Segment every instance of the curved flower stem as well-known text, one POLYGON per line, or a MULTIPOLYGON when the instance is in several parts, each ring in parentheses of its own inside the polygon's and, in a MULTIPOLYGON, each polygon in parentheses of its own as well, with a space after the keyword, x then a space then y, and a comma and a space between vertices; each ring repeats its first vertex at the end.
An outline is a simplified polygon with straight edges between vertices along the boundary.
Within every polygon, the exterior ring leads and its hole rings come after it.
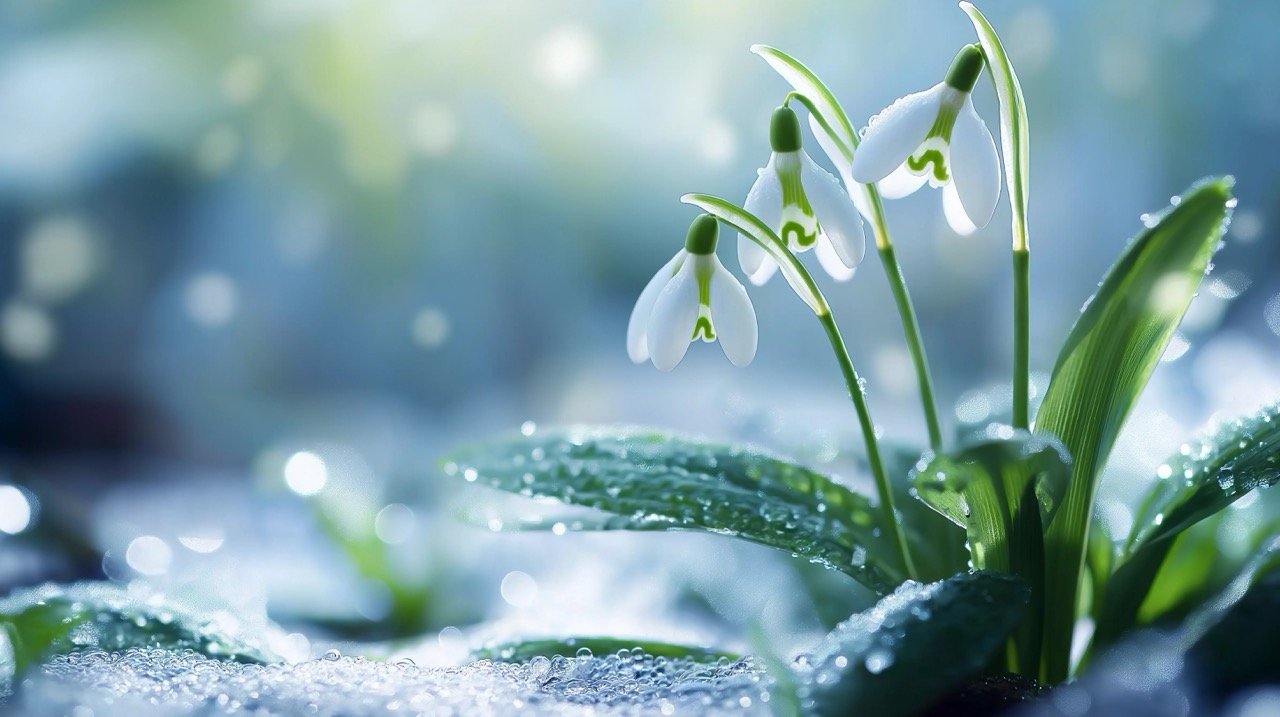
POLYGON ((849 395, 858 417, 866 447, 868 463, 877 487, 885 524, 893 533, 907 576, 914 578, 917 574, 903 528, 896 514, 892 490, 883 466, 873 425, 860 380, 835 321, 829 312, 818 317, 826 332, 846 382, 849 395))
POLYGON ((810 307, 825 329, 841 369, 858 418, 866 447, 868 463, 876 485, 886 530, 892 531, 907 576, 914 579, 917 575, 903 528, 898 520, 891 487, 884 469, 873 424, 857 372, 830 310, 829 304, 810 273, 775 232, 757 217, 739 206, 721 198, 706 194, 693 193, 682 196, 681 201, 698 207, 711 214, 754 241, 778 263, 783 276, 801 299, 810 307))
MULTIPOLYGON (((870 209, 872 228, 877 249, 893 294, 907 344, 913 361, 932 451, 939 452, 942 448, 942 438, 934 395, 932 378, 924 348, 917 316, 889 234, 882 201, 876 186, 855 184, 843 170, 846 192, 863 191, 870 209)), ((835 131, 810 98, 796 90, 785 95, 784 106, 794 99, 807 107, 810 115, 829 136, 836 137, 835 131)), ((844 157, 846 165, 852 161, 852 153, 841 143, 835 142, 844 157)))
POLYGON ((889 234, 882 201, 878 191, 874 185, 862 185, 871 210, 873 232, 877 249, 893 294, 910 354, 913 362, 932 450, 938 453, 942 448, 942 438, 933 389, 933 382, 921 335, 918 319, 889 234))
POLYGON ((1024 241, 1021 247, 1015 247, 1013 251, 1013 267, 1014 291, 1013 304, 1014 326, 1013 423, 1014 428, 1028 429, 1029 425, 1029 252, 1024 241))

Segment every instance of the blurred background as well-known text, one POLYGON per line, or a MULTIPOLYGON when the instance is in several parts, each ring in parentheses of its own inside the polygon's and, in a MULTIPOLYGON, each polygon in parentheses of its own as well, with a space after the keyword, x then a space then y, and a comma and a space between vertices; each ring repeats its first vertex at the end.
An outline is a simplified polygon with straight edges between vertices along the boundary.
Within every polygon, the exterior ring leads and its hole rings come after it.
MULTIPOLYGON (((847 613, 857 591, 768 551, 694 535, 513 535, 490 531, 529 504, 452 485, 435 467, 450 446, 516 430, 524 423, 619 422, 658 425, 762 445, 823 465, 859 485, 853 417, 820 327, 780 279, 751 293, 760 319, 760 354, 747 370, 732 369, 715 346, 697 345, 672 375, 629 363, 623 343, 627 316, 642 286, 681 244, 692 211, 677 201, 688 190, 741 199, 768 156, 767 120, 787 88, 747 47, 760 41, 786 49, 820 73, 858 124, 901 95, 934 85, 973 30, 952 2, 460 2, 320 0, 139 1, 9 0, 0 6, 0 552, 0 583, 5 589, 49 579, 135 580, 261 612, 299 628, 298 640, 429 635, 446 653, 477 639, 467 626, 488 619, 508 630, 662 636, 725 642, 752 619, 797 642, 847 613)), ((1039 390, 1080 307, 1148 213, 1205 174, 1234 174, 1239 203, 1225 246, 1130 424, 1104 488, 1103 524, 1116 537, 1128 533, 1132 503, 1165 457, 1195 430, 1280 398, 1280 253, 1274 240, 1280 159, 1280 4, 1198 0, 1060 3, 993 1, 980 4, 1004 39, 1025 88, 1031 123, 1032 360, 1039 390)), ((962 239, 946 228, 938 192, 924 190, 887 208, 953 436, 1006 414, 1010 359, 1008 202, 985 229, 962 239)), ((876 419, 892 442, 918 447, 925 439, 912 371, 878 258, 872 253, 851 282, 825 287, 863 373, 876 419)), ((984 80, 975 95, 979 111, 998 133, 994 93, 984 80)))

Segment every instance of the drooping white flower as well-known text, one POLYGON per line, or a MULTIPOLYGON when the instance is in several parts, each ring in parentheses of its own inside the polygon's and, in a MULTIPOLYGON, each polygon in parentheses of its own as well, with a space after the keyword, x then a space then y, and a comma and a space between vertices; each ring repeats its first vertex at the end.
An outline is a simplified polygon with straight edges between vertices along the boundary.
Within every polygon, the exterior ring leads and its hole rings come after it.
POLYGON ((1000 163, 992 135, 974 109, 971 94, 985 61, 978 45, 967 45, 957 54, 944 81, 927 90, 901 97, 872 119, 853 157, 851 176, 855 181, 866 184, 877 182, 881 195, 891 199, 910 195, 927 181, 935 188, 942 188, 944 213, 951 227, 959 234, 966 235, 987 224, 991 217, 1000 194, 1000 163))
POLYGON ((751 362, 757 350, 758 330, 755 311, 744 287, 720 262, 715 252, 718 236, 718 221, 710 215, 702 214, 691 223, 685 246, 657 272, 641 292, 629 321, 627 343, 629 357, 638 364, 650 359, 658 370, 670 371, 682 360, 692 342, 698 339, 708 342, 719 340, 724 354, 735 366, 745 366, 751 362))
MULTIPOLYGON (((802 148, 799 122, 794 112, 786 106, 775 109, 771 123, 770 136, 772 154, 766 166, 758 171, 758 176, 745 199, 744 208, 776 232, 793 252, 798 253, 814 249, 820 264, 833 278, 843 281, 852 277, 866 250, 862 220, 853 202, 835 177, 815 163, 802 148)), ((738 255, 742 270, 755 285, 763 285, 778 268, 777 263, 755 241, 739 234, 738 255)))

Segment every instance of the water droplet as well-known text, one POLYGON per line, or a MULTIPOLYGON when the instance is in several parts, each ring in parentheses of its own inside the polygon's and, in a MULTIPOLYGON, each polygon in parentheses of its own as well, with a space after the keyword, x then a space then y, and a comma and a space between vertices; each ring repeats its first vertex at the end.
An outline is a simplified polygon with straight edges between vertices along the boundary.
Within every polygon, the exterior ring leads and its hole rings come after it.
POLYGON ((872 650, 868 653, 865 659, 864 664, 868 672, 875 674, 879 674, 892 665, 894 660, 893 654, 889 651, 882 648, 872 650))

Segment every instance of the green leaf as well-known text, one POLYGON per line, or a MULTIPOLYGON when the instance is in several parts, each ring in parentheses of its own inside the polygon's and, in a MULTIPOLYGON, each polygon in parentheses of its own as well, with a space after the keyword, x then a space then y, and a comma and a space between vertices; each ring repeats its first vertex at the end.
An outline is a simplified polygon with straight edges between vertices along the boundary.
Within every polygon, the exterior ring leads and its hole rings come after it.
POLYGON ((922 500, 912 478, 913 474, 925 468, 932 454, 927 452, 922 458, 922 449, 884 442, 882 449, 886 471, 895 494, 895 502, 920 580, 925 581, 939 580, 967 569, 968 554, 964 547, 965 531, 935 510, 922 500))
MULTIPOLYGON (((1100 615, 1096 640, 1105 646, 1139 622, 1140 610, 1153 592, 1163 565, 1170 562, 1176 539, 1197 523, 1219 512, 1254 489, 1269 487, 1280 480, 1280 404, 1273 404, 1253 415, 1224 424, 1212 437, 1185 445, 1159 469, 1156 481, 1138 511, 1121 563, 1112 580, 1113 589, 1107 591, 1100 615)), ((1187 584, 1180 588, 1166 584, 1158 597, 1165 600, 1164 608, 1172 607, 1176 597, 1195 587, 1195 583, 1207 581, 1218 553, 1213 541, 1199 541, 1183 546, 1192 552, 1180 556, 1178 575, 1164 578, 1187 584)), ((1144 609, 1148 618, 1163 611, 1159 604, 1144 609)))
POLYGON ((239 634, 212 616, 201 616, 153 596, 140 597, 132 595, 126 588, 110 583, 79 583, 66 586, 51 584, 14 593, 0 602, 0 645, 0 693, 11 688, 31 666, 40 664, 52 656, 87 650, 118 651, 135 647, 154 647, 175 650, 193 650, 205 656, 245 663, 268 664, 281 660, 266 646, 267 635, 239 634))
POLYGON ((1066 679, 1079 584, 1097 480, 1124 421, 1159 360, 1197 288, 1222 235, 1231 202, 1231 179, 1204 180, 1190 189, 1179 203, 1152 220, 1106 275, 1097 293, 1087 304, 1059 356, 1036 422, 1036 431, 1058 436, 1074 460, 1071 481, 1062 507, 1046 534, 1046 562, 1054 568, 1047 575, 1046 651, 1045 676, 1051 683, 1066 679))
POLYGON ((1027 246, 1026 220, 1029 191, 1028 157, 1029 151, 1029 135, 1025 101, 1019 80, 996 32, 980 11, 969 2, 961 2, 960 7, 969 17, 974 26, 986 60, 999 101, 1001 124, 1001 140, 1006 182, 1011 203, 1014 247, 1025 250, 1027 246))
POLYGON ((753 449, 724 445, 637 428, 573 427, 548 430, 481 445, 448 457, 444 471, 476 483, 531 497, 550 497, 566 503, 590 507, 625 517, 630 530, 698 530, 733 536, 791 552, 832 569, 841 571, 881 594, 900 582, 902 574, 891 545, 882 539, 877 509, 867 500, 819 473, 753 449))
POLYGON ((1014 649, 1009 655, 1011 671, 1033 673, 1038 670, 1042 632, 1044 568, 1042 529, 1053 519, 1069 480, 1071 462, 1064 448, 1055 439, 1006 428, 996 428, 986 439, 961 447, 957 452, 936 457, 913 477, 919 496, 936 510, 966 530, 973 567, 1009 573, 1022 577, 1031 589, 1030 610, 1015 639, 1014 649))
POLYGON ((715 662, 722 659, 733 661, 742 658, 735 653, 704 647, 648 640, 639 640, 611 637, 578 637, 532 639, 502 643, 477 649, 471 653, 471 660, 486 659, 503 662, 524 662, 539 656, 578 656, 585 650, 595 655, 616 653, 621 650, 639 650, 650 655, 672 659, 685 659, 696 662, 715 662))
MULTIPOLYGON (((799 94, 804 97, 812 116, 817 119, 818 126, 840 153, 846 167, 852 160, 853 153, 858 145, 858 136, 846 113, 829 89, 811 70, 794 58, 780 50, 766 45, 759 44, 751 46, 751 51, 760 56, 799 94)), ((833 162, 840 158, 832 157, 833 162)))
POLYGON ((961 574, 929 585, 909 581, 868 611, 855 615, 835 629, 813 653, 801 659, 802 666, 796 671, 803 713, 823 716, 868 715, 887 717, 916 714, 987 665, 1021 617, 1028 598, 1028 588, 1016 577, 992 573, 961 574))
POLYGON ((1200 520, 1218 512, 1253 490, 1273 486, 1280 478, 1280 402, 1267 407, 1252 415, 1226 423, 1207 439, 1185 445, 1158 471, 1158 479, 1137 513, 1125 554, 1130 557, 1156 543, 1168 540, 1200 520))
POLYGON ((784 278, 801 299, 820 317, 830 315, 830 309, 824 297, 817 287, 812 278, 773 230, 752 214, 726 200, 706 194, 690 193, 682 196, 681 201, 699 208, 727 224, 762 247, 778 264, 784 278))

